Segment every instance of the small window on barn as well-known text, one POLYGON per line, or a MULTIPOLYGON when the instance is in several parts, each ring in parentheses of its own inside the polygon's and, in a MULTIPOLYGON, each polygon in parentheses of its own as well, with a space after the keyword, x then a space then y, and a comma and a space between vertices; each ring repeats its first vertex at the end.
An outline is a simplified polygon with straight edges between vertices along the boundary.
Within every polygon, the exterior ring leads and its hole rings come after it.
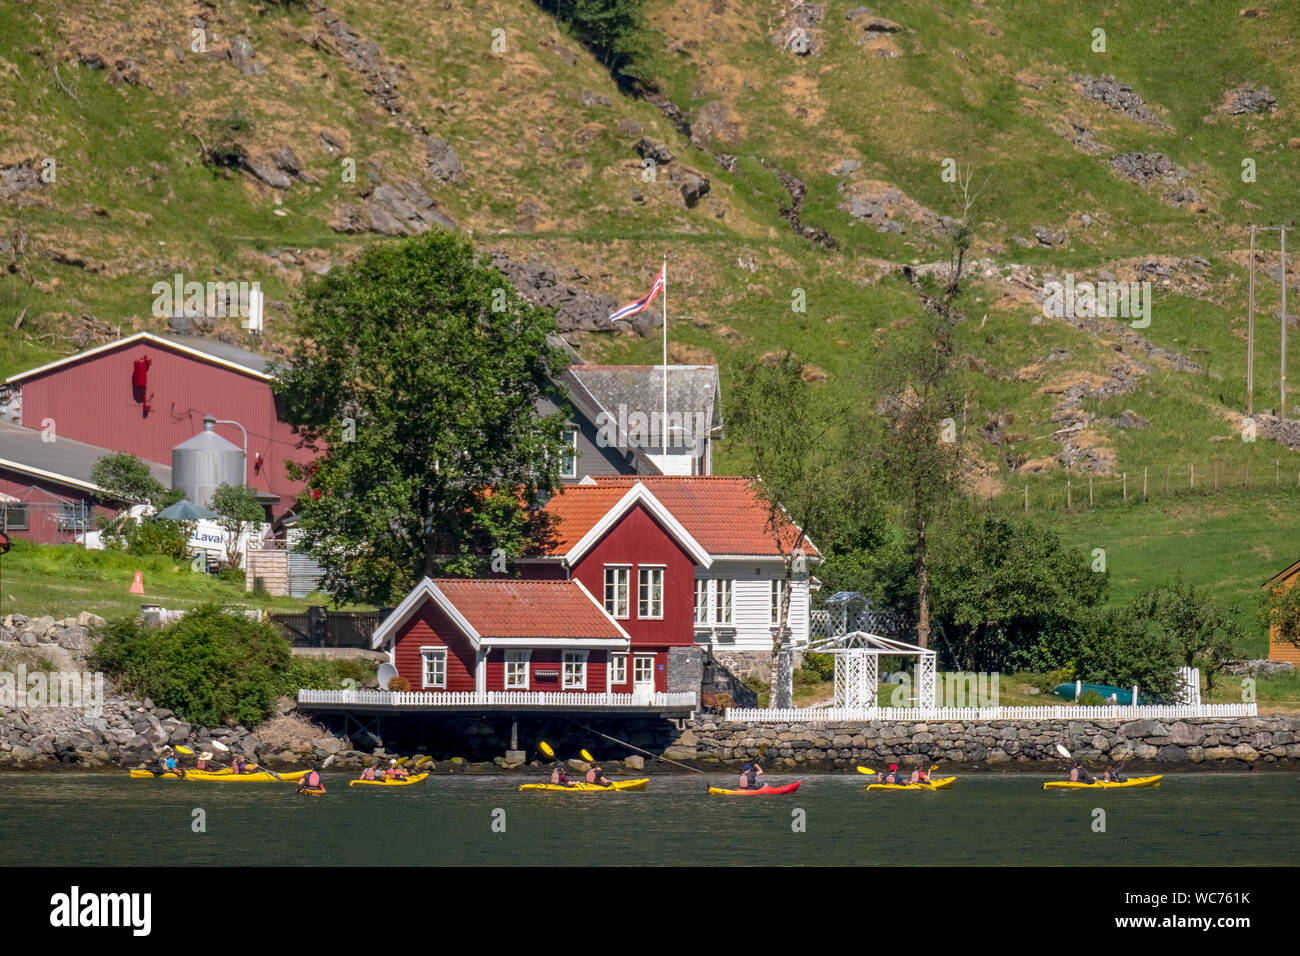
POLYGON ((507 650, 505 654, 505 690, 529 690, 529 677, 528 673, 530 654, 529 650, 507 650))
POLYGON ((442 689, 446 687, 446 666, 447 652, 446 648, 424 647, 420 650, 423 664, 422 671, 423 679, 422 688, 442 689))
POLYGON ((629 617, 630 585, 630 567, 607 566, 605 570, 604 603, 606 611, 614 618, 625 619, 629 617))
POLYGON ((586 675, 587 651, 564 651, 563 656, 563 689, 568 690, 586 690, 586 675))
POLYGON ((0 503, 0 530, 29 530, 29 525, 28 509, 26 504, 18 503, 0 503))

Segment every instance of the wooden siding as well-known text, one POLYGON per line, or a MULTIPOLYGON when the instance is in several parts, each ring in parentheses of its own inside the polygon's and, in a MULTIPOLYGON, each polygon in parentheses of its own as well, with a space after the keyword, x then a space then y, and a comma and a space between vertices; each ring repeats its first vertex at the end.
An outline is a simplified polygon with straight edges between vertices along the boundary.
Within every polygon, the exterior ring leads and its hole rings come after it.
POLYGON ((400 675, 408 680, 413 691, 425 690, 423 683, 423 664, 420 652, 422 646, 444 646, 448 648, 446 671, 446 686, 439 690, 454 691, 475 691, 476 652, 469 640, 436 605, 426 600, 422 607, 400 628, 394 649, 393 662, 400 675))
POLYGON ((582 559, 573 570, 572 576, 581 582, 602 605, 604 600, 604 574, 606 565, 630 565, 629 617, 617 621, 629 635, 633 649, 644 646, 680 646, 693 644, 694 584, 695 566, 691 558, 639 503, 623 517, 582 559), (642 619, 637 615, 638 569, 656 566, 664 569, 663 619, 642 619))
MULTIPOLYGON (((263 379, 142 341, 64 365, 21 383, 23 426, 40 429, 45 418, 54 419, 57 435, 136 455, 142 459, 172 466, 172 448, 201 432, 204 415, 241 422, 248 434, 248 482, 251 487, 281 496, 273 514, 279 516, 291 507, 302 484, 291 481, 285 473, 285 461, 293 459, 304 463, 312 459, 296 446, 291 428, 279 420, 270 384, 263 379), (132 385, 133 362, 143 357, 151 358, 146 391, 152 410, 146 415, 132 385), (264 460, 259 474, 253 471, 257 454, 264 460)), ((243 437, 238 427, 218 424, 218 434, 242 448, 243 437)))
MULTIPOLYGON (((576 476, 561 478, 564 484, 578 483, 585 475, 607 475, 636 474, 636 469, 629 455, 614 447, 601 447, 599 443, 599 428, 570 405, 571 414, 569 422, 578 429, 576 476)), ((554 398, 544 397, 537 402, 539 414, 546 416, 554 413, 559 408, 554 398)))
POLYGON ((10 529, 7 533, 12 539, 22 539, 41 544, 69 543, 75 541, 77 529, 59 529, 57 504, 61 502, 83 502, 91 507, 89 530, 96 530, 96 518, 117 514, 116 510, 99 503, 93 494, 77 489, 64 486, 50 480, 38 478, 6 469, 0 469, 0 492, 32 505, 27 511, 27 529, 10 529))
MULTIPOLYGON (((1300 648, 1287 641, 1282 640, 1279 633, 1279 628, 1275 625, 1271 625, 1269 631, 1269 645, 1268 660, 1290 662, 1300 667, 1300 648)), ((1282 586, 1285 591, 1294 586, 1300 574, 1300 562, 1276 577, 1275 582, 1282 586)))
MULTIPOLYGON (((566 692, 563 683, 562 650, 550 648, 532 648, 528 664, 529 684, 526 690, 534 692, 566 692), (538 672, 557 672, 554 678, 538 677, 538 672)), ((617 689, 608 687, 608 652, 604 650, 588 650, 587 655, 586 688, 567 689, 567 692, 579 692, 602 693, 617 689)), ((491 649, 487 663, 487 691, 507 691, 505 685, 505 649, 491 649)))
MULTIPOLYGON (((770 615, 770 588, 772 579, 784 579, 784 570, 782 562, 766 559, 716 561, 709 570, 697 569, 695 577, 706 580, 732 579, 735 583, 733 593, 733 625, 735 632, 734 648, 738 650, 770 650, 773 643, 773 626, 770 615)), ((808 640, 810 619, 809 583, 807 574, 796 574, 792 583, 791 604, 787 623, 794 643, 801 644, 808 640)), ((692 609, 695 596, 692 591, 692 609)))

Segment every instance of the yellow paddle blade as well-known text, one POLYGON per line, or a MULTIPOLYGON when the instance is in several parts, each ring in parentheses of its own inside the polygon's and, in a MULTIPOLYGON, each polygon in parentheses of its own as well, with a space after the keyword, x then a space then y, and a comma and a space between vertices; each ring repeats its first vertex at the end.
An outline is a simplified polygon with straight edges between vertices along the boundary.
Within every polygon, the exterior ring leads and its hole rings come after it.
POLYGON ((193 755, 194 752, 190 749, 181 745, 177 745, 175 749, 182 755, 193 755))
POLYGON ((556 755, 550 745, 545 740, 538 743, 540 751, 548 758, 552 758, 556 755))
POLYGON ((396 760, 396 766, 402 766, 411 758, 407 757, 403 757, 396 760))
POLYGON ((416 762, 414 766, 417 768, 421 767, 430 762, 431 762, 432 758, 428 755, 422 755, 416 762))
POLYGON ((860 773, 868 775, 875 775, 876 771, 859 765, 856 769, 860 773))
POLYGON ((579 751, 584 761, 591 763, 595 763, 595 759, 588 750, 584 749, 579 751))

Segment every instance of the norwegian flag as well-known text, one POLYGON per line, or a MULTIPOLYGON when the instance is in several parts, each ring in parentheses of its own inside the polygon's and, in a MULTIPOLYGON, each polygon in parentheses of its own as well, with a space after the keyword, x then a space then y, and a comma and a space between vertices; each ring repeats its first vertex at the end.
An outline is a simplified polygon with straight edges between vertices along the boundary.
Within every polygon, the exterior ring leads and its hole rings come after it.
POLYGON ((632 303, 625 306, 614 313, 608 318, 611 322, 627 318, 638 313, 646 308, 653 300, 660 290, 664 289, 666 282, 666 263, 658 275, 651 290, 643 297, 632 303))

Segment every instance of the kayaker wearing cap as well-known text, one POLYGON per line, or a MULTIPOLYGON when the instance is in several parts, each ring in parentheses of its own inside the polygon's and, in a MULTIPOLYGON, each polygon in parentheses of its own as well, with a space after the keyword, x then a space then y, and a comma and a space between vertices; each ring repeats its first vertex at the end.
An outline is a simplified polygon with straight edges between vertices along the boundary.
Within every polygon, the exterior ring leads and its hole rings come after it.
POLYGON ((369 766, 363 770, 360 779, 364 781, 376 781, 376 772, 378 765, 378 760, 372 760, 369 766))
POLYGON ((762 788, 765 784, 758 779, 764 772, 761 767, 756 763, 746 763, 744 769, 740 775, 739 788, 755 790, 762 788))
POLYGON ((598 765, 594 764, 587 770, 585 781, 588 784, 608 787, 613 785, 603 774, 603 769, 598 765))
POLYGON ((1085 769, 1081 760, 1077 760, 1074 768, 1070 771, 1069 778, 1071 782, 1090 784, 1096 783, 1096 779, 1085 769))
POLYGON ((550 783, 554 785, 564 786, 568 787, 573 786, 573 782, 568 777, 561 764, 557 761, 552 772, 550 783))
POLYGON ((309 773, 299 780, 297 790, 301 792, 306 790, 316 792, 324 792, 324 788, 322 782, 320 772, 320 767, 317 763, 309 773))
POLYGON ((200 771, 207 771, 214 770, 213 759, 213 753, 206 751, 202 751, 199 755, 196 762, 196 769, 200 771))
POLYGON ((387 778, 391 780, 406 778, 410 773, 403 767, 398 766, 395 758, 390 760, 390 764, 386 771, 387 778))
POLYGON ((903 783, 901 776, 898 772, 898 765, 891 764, 887 773, 877 774, 878 781, 887 784, 898 785, 903 783))

